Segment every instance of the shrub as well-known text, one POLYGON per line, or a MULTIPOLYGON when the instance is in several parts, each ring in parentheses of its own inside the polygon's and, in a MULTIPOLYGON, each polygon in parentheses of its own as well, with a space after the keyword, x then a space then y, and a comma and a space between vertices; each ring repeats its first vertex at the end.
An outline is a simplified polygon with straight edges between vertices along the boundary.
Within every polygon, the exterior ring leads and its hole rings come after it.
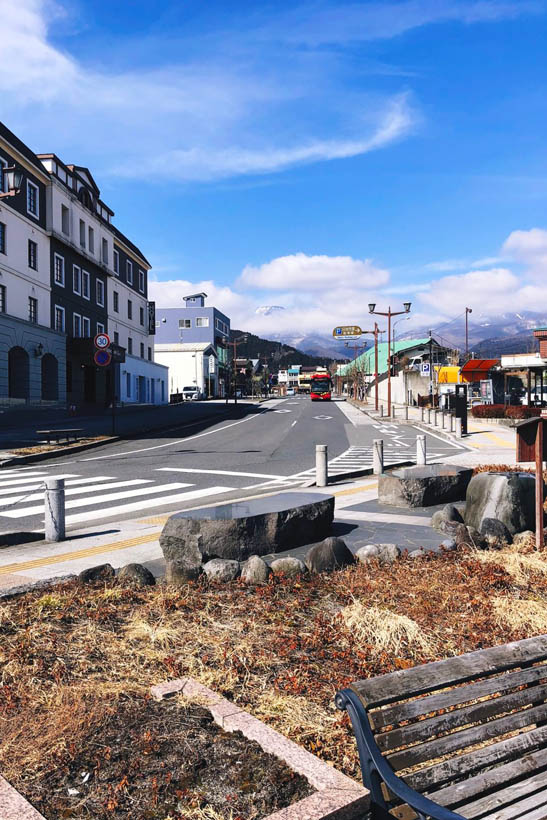
POLYGON ((472 407, 472 416, 476 418, 505 418, 505 405, 499 404, 483 404, 481 405, 476 405, 472 407))
POLYGON ((506 408, 506 418, 519 419, 523 419, 535 417, 539 417, 541 414, 541 408, 537 407, 517 406, 510 406, 506 408))

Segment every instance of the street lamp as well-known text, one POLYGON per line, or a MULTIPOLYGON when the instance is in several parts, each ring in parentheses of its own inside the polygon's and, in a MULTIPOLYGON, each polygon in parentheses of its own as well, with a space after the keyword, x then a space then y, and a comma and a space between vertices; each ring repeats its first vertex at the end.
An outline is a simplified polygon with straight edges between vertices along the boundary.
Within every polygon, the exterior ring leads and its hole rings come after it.
POLYGON ((376 303, 369 303, 369 312, 375 315, 386 316, 388 319, 388 355, 387 359, 388 369, 388 417, 391 417, 391 319, 395 316, 410 312, 411 302, 403 303, 404 311, 391 311, 390 305, 387 312, 376 311, 376 303))
POLYGON ((0 180, 0 198, 10 197, 19 194, 22 185, 23 177, 23 170, 14 165, 3 169, 0 180), (3 191, 5 187, 7 187, 7 191, 3 191))

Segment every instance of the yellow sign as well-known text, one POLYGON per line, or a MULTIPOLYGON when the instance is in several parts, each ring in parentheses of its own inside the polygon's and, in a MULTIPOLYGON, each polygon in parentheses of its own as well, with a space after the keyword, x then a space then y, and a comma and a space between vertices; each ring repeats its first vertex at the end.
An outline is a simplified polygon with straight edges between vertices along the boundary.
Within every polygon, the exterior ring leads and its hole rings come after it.
POLYGON ((340 326, 333 329, 333 337, 359 336, 363 333, 362 329, 358 326, 340 326))

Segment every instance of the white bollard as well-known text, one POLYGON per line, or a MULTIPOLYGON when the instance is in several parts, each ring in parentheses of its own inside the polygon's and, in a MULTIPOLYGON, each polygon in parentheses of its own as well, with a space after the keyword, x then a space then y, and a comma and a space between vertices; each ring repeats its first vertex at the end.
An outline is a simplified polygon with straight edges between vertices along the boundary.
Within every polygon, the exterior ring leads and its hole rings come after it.
POLYGON ((383 439, 374 439, 373 442, 373 474, 379 475, 383 473, 384 469, 384 462, 383 439))
POLYGON ((380 417, 383 417, 384 413, 384 410, 383 405, 380 405, 380 417))
POLYGON ((417 465, 426 465, 427 461, 426 448, 426 435, 418 435, 416 439, 417 450, 416 457, 416 461, 417 465))
POLYGON ((45 537, 46 541, 55 542, 61 541, 65 539, 65 484, 64 479, 46 479, 45 504, 45 537))
POLYGON ((393 406, 392 405, 391 416, 394 420, 396 416, 396 408, 393 406))
POLYGON ((446 414, 443 410, 441 414, 442 417, 441 426, 443 430, 446 428, 446 414))
POLYGON ((427 408, 427 423, 430 424, 431 424, 431 418, 432 412, 431 408, 427 408))
POLYGON ((421 410, 420 415, 420 420, 423 424, 424 420, 424 408, 423 406, 419 409, 421 410))
POLYGON ((435 409, 433 414, 434 416, 434 426, 437 427, 438 427, 438 412, 440 412, 436 409, 435 409))
POLYGON ((409 417, 409 410, 408 405, 405 405, 405 420, 408 421, 409 417))
POLYGON ((327 445, 316 445, 316 487, 325 487, 328 483, 328 450, 327 445))
POLYGON ((450 420, 450 433, 455 432, 455 416, 452 414, 451 413, 450 420))
POLYGON ((456 437, 458 438, 462 438, 462 419, 458 417, 456 417, 455 421, 455 425, 456 437))

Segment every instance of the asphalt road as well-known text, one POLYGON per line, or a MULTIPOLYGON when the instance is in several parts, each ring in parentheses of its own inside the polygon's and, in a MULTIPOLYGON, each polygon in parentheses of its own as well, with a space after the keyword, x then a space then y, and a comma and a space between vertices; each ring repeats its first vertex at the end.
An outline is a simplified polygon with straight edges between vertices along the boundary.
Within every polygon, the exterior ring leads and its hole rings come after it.
MULTIPOLYGON (((372 465, 372 439, 383 438, 386 463, 413 459, 416 434, 422 432, 413 427, 376 423, 345 402, 313 403, 306 396, 268 401, 263 404, 241 405, 230 417, 219 420, 199 418, 199 404, 194 417, 181 428, 104 446, 95 450, 22 468, 0 471, 0 534, 40 531, 43 527, 43 482, 45 478, 61 477, 65 478, 67 529, 87 527, 103 522, 166 514, 180 508, 212 502, 235 490, 245 490, 246 495, 272 488, 283 489, 300 485, 314 476, 315 444, 328 444, 330 473, 339 473, 372 465)), ((428 434, 428 450, 431 455, 454 455, 459 447, 428 434)))

